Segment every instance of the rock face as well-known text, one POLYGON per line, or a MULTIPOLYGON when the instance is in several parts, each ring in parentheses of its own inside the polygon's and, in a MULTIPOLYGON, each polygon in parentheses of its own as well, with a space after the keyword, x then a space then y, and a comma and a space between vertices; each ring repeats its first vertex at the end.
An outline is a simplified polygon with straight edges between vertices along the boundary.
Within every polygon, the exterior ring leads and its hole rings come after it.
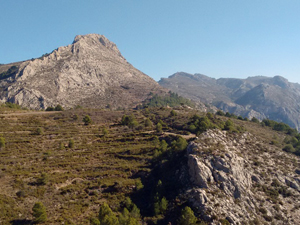
MULTIPOLYGON (((0 80, 0 95, 1 101, 8 101, 32 108, 39 109, 60 104, 67 108, 79 105, 89 107, 104 107, 108 105, 115 108, 132 106, 147 98, 150 92, 155 93, 165 92, 155 81, 129 64, 119 51, 116 45, 102 35, 94 34, 76 36, 72 44, 64 47, 60 47, 51 53, 34 60, 11 64, 17 67, 17 71, 10 74, 0 80)), ((0 74, 9 67, 9 65, 0 65, 0 74)))
POLYGON ((211 224, 219 224, 219 220, 226 220, 233 224, 300 224, 300 176, 297 172, 297 163, 299 163, 299 158, 264 144, 257 138, 249 133, 239 134, 229 134, 225 131, 213 130, 209 130, 189 145, 187 149, 189 173, 193 186, 187 193, 187 197, 194 207, 202 217, 211 224))
POLYGON ((159 84, 185 97, 193 100, 211 104, 225 111, 250 118, 255 117, 261 120, 267 118, 288 124, 292 127, 299 129, 300 127, 300 103, 298 100, 300 97, 300 85, 298 84, 288 82, 285 78, 278 76, 272 78, 260 76, 243 79, 222 78, 218 79, 211 78, 204 75, 198 74, 193 75, 181 72, 173 75, 168 78, 159 80, 159 84))

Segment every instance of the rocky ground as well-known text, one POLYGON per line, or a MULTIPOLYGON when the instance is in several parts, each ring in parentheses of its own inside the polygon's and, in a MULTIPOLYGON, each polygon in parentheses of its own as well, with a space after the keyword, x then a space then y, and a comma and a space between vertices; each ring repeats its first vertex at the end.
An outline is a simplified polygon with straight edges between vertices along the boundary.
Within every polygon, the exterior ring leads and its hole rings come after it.
POLYGON ((263 143, 260 139, 249 133, 239 134, 230 134, 225 131, 214 130, 210 130, 201 135, 198 139, 190 144, 187 148, 189 172, 193 186, 187 193, 188 199, 197 210, 204 220, 208 221, 212 224, 217 224, 226 220, 232 224, 300 224, 300 176, 299 165, 300 161, 298 157, 284 152, 277 148, 276 146, 263 143))

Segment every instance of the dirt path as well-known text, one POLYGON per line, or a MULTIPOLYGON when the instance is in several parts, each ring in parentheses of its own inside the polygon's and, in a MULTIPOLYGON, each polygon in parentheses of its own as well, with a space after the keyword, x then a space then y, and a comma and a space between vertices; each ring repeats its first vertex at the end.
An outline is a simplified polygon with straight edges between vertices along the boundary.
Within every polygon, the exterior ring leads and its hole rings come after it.
MULTIPOLYGON (((182 136, 180 137, 187 139, 194 138, 197 136, 194 134, 185 135, 181 134, 178 134, 170 132, 162 132, 161 136, 162 135, 165 136, 169 135, 178 136, 182 136)), ((143 133, 154 133, 157 131, 151 130, 153 131, 147 131, 143 133)))
POLYGON ((12 116, 19 116, 34 115, 41 115, 50 114, 61 113, 58 111, 39 111, 37 112, 31 112, 15 113, 3 113, 5 114, 1 113, 0 116, 0 117, 3 116, 7 117, 12 116))

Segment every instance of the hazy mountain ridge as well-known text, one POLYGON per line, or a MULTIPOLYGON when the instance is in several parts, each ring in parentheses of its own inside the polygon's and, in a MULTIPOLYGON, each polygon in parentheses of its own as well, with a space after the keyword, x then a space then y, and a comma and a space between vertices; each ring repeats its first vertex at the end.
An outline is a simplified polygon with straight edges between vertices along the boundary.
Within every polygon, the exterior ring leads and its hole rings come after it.
POLYGON ((76 36, 72 44, 64 47, 60 47, 49 54, 46 54, 40 58, 12 64, 0 66, 0 72, 2 73, 12 66, 17 66, 17 73, 8 74, 9 78, 1 79, 0 84, 1 89, 0 98, 3 102, 8 101, 27 107, 38 109, 44 108, 58 104, 68 108, 76 105, 80 105, 88 107, 104 107, 109 105, 115 108, 132 106, 147 98, 150 92, 155 93, 165 92, 154 80, 135 68, 123 57, 115 44, 102 35, 94 34, 76 36))
POLYGON ((210 78, 204 75, 196 74, 193 75, 181 72, 173 75, 168 78, 162 78, 158 83, 167 88, 185 97, 214 105, 223 110, 226 111, 251 118, 256 117, 260 119, 268 118, 277 121, 286 123, 293 127, 299 129, 300 125, 300 105, 298 100, 300 97, 300 84, 288 82, 288 80, 280 76, 270 77, 258 76, 245 79, 227 78, 222 78, 218 79, 210 78))

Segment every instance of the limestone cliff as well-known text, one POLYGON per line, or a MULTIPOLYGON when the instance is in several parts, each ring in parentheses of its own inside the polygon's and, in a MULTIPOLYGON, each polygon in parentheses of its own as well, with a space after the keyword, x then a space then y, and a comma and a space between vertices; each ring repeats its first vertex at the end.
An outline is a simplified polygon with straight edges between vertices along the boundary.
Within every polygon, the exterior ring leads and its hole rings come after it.
POLYGON ((297 167, 299 164, 299 157, 288 154, 271 145, 265 144, 256 137, 250 133, 238 134, 230 134, 225 131, 211 130, 203 134, 195 141, 190 144, 187 148, 189 172, 191 181, 193 185, 187 192, 187 197, 202 218, 211 224, 217 224, 221 221, 227 220, 231 224, 280 224, 284 225, 291 224, 300 224, 300 176, 297 167))
MULTIPOLYGON (((0 95, 1 101, 8 101, 32 108, 39 109, 60 104, 67 108, 79 105, 90 107, 104 107, 108 105, 115 108, 132 106, 147 98, 150 92, 155 93, 163 92, 163 89, 151 78, 141 72, 128 63, 118 50, 117 46, 102 35, 94 34, 76 36, 72 44, 64 47, 60 47, 52 52, 39 58, 10 65, 17 67, 17 71, 10 74, 7 71, 0 81, 0 95)), ((9 65, 0 65, 0 73, 5 69, 9 68, 9 65)))

